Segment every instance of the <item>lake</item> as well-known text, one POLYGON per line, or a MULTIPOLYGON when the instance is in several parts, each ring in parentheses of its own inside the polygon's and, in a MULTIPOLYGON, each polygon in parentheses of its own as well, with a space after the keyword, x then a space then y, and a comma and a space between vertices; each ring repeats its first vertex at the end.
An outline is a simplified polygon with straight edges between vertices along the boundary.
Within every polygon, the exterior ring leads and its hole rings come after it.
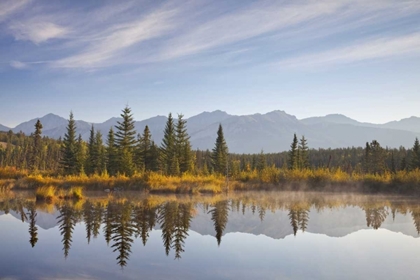
POLYGON ((58 201, 49 204, 36 202, 34 193, 26 192, 0 192, 0 279, 418 279, 420 272, 420 199, 410 197, 338 193, 262 192, 247 192, 209 196, 148 195, 134 192, 122 192, 111 195, 97 192, 87 193, 87 198, 79 201, 58 201))

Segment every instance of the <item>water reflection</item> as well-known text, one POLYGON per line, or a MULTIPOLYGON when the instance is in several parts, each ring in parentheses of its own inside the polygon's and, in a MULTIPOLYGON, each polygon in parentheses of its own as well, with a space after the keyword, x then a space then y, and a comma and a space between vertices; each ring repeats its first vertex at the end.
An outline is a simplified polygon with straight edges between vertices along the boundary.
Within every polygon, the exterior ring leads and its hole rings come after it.
MULTIPOLYGON (((323 195, 310 193, 282 193, 273 195, 260 193, 246 193, 233 196, 199 196, 195 197, 185 196, 149 196, 129 194, 123 194, 116 197, 96 195, 81 201, 59 201, 55 204, 37 203, 31 194, 9 194, 0 196, 0 211, 13 214, 23 222, 28 222, 29 243, 34 248, 38 241, 38 213, 57 213, 55 221, 61 235, 62 248, 65 259, 70 255, 73 239, 73 233, 78 222, 84 224, 87 245, 95 238, 103 238, 115 255, 116 263, 122 267, 128 266, 133 244, 137 240, 146 246, 151 231, 160 229, 164 252, 168 256, 172 251, 175 259, 181 259, 193 221, 204 224, 211 223, 216 242, 220 246, 231 217, 235 217, 231 231, 251 232, 256 227, 269 229, 274 223, 277 231, 289 232, 295 236, 309 230, 311 223, 311 216, 327 211, 337 212, 347 207, 359 209, 364 212, 367 228, 378 230, 391 214, 394 220, 397 214, 411 216, 415 230, 420 235, 420 204, 416 200, 398 197, 389 197, 358 195, 334 194, 323 195), (249 226, 245 223, 255 216, 261 224, 249 226), (238 217, 242 215, 243 219, 238 221, 238 217), (277 222, 274 218, 282 220, 277 222)), ((339 219, 348 219, 348 226, 353 227, 353 220, 345 216, 339 219)), ((331 221, 323 220, 321 225, 335 222, 331 221)), ((322 228, 313 232, 327 232, 322 228)))

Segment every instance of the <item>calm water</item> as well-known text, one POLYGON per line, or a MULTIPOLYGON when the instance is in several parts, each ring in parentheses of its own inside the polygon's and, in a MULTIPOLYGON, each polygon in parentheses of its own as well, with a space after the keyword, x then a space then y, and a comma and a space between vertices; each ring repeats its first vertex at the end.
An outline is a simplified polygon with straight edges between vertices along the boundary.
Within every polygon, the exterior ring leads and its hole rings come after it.
POLYGON ((93 193, 84 201, 52 204, 36 203, 32 193, 0 193, 0 279, 347 279, 420 279, 420 202, 413 198, 348 194, 308 193, 278 193, 244 193, 233 195, 209 196, 148 196, 132 193, 122 193, 115 196, 106 196, 101 193, 93 193))

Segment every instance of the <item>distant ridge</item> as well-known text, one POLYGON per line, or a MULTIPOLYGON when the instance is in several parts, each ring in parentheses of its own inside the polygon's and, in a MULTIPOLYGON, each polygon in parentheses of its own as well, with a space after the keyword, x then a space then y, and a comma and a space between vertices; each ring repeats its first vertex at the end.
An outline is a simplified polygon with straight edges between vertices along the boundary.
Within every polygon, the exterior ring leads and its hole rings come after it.
MULTIPOLYGON (((288 150, 294 133, 305 136, 308 140, 310 148, 333 148, 357 146, 363 146, 367 142, 375 139, 380 142, 382 146, 395 147, 411 147, 415 138, 420 136, 420 118, 412 117, 383 124, 362 123, 340 114, 332 114, 324 116, 307 118, 300 120, 284 111, 278 110, 263 114, 259 113, 239 116, 217 110, 212 112, 204 112, 187 119, 188 132, 194 149, 212 149, 215 141, 217 128, 219 124, 223 125, 225 136, 230 152, 239 153, 258 153, 262 150, 266 152, 278 152, 288 150)), ((43 123, 43 135, 53 138, 63 137, 66 131, 67 119, 53 114, 48 114, 38 119, 43 123)), ((150 129, 154 141, 159 144, 163 136, 163 132, 167 118, 166 116, 157 116, 144 120, 139 120, 134 124, 138 133, 142 133, 147 124, 150 129)), ((115 126, 120 119, 115 117, 109 119, 102 123, 93 123, 95 129, 101 131, 104 140, 110 128, 115 126)), ((18 125, 12 129, 15 133, 21 131, 28 135, 33 132, 38 117, 18 125)), ((92 123, 76 120, 77 134, 87 141, 92 123)), ((8 127, 0 126, 0 130, 9 131, 8 127)))
POLYGON ((5 126, 0 124, 0 131, 8 131, 11 129, 5 126))

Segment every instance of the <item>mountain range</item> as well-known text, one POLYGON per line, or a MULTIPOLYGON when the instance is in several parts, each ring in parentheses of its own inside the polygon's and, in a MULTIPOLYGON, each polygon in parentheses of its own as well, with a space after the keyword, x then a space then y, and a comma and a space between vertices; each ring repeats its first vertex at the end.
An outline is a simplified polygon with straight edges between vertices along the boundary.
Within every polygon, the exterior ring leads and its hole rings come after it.
MULTIPOLYGON (((218 125, 222 124, 229 151, 235 153, 258 153, 262 150, 266 152, 279 152, 288 150, 295 132, 299 137, 303 135, 307 138, 310 148, 337 148, 357 146, 363 146, 367 142, 377 140, 381 145, 394 148, 402 146, 411 148, 415 138, 420 136, 420 117, 412 117, 383 124, 363 123, 339 114, 333 114, 320 117, 312 117, 299 120, 294 116, 279 110, 264 114, 240 115, 231 115, 225 112, 218 110, 211 112, 204 112, 187 119, 188 132, 191 137, 191 142, 194 149, 212 149, 215 142, 218 125)), ((68 122, 65 118, 52 114, 48 114, 42 117, 33 119, 18 125, 14 128, 9 128, 0 124, 0 131, 22 132, 28 135, 33 132, 35 123, 39 119, 43 125, 43 135, 57 139, 64 136, 68 122)), ((135 126, 138 133, 142 133, 146 124, 150 128, 153 140, 159 144, 162 138, 167 116, 157 116, 144 120, 136 121, 135 126)), ((80 120, 76 120, 77 132, 86 141, 89 137, 89 132, 92 125, 103 134, 104 140, 110 128, 116 125, 122 119, 114 117, 102 123, 91 123, 80 120)))

